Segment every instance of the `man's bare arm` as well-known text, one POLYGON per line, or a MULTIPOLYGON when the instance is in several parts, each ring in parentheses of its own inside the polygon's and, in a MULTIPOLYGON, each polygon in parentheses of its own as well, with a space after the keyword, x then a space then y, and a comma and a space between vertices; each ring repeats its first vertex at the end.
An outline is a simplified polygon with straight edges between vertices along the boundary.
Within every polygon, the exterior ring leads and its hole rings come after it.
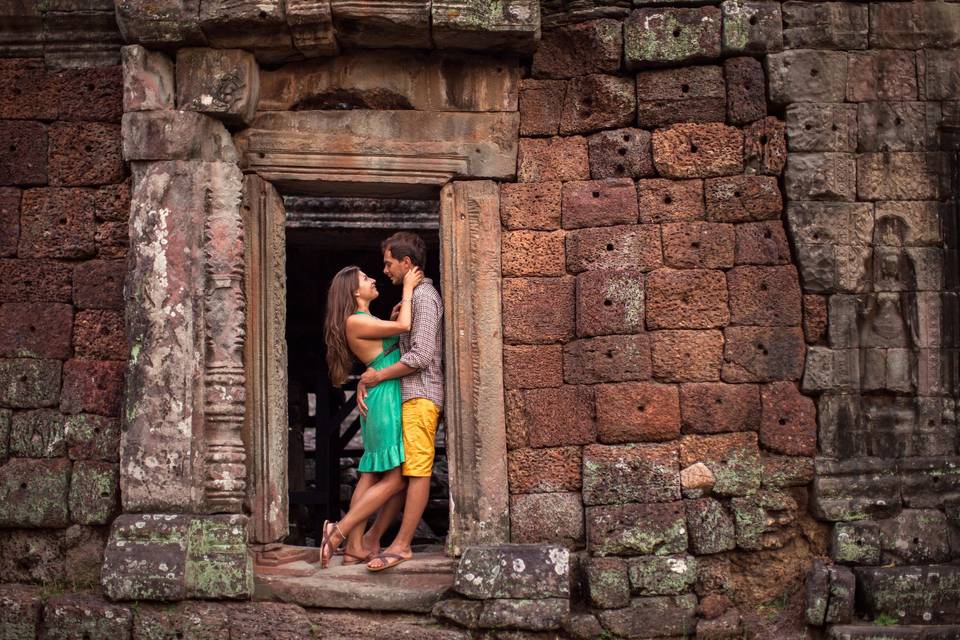
POLYGON ((408 366, 400 361, 381 370, 376 370, 369 367, 360 378, 360 382, 369 388, 375 386, 381 382, 392 379, 404 377, 418 371, 418 370, 408 366))

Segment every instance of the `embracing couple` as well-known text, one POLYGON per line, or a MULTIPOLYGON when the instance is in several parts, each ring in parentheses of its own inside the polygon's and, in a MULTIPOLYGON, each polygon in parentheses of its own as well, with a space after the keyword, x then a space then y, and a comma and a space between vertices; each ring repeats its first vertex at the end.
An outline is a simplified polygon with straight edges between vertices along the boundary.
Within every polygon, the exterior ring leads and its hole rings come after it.
POLYGON ((334 276, 328 292, 325 331, 329 376, 335 386, 344 384, 356 358, 368 366, 359 382, 357 392, 364 452, 359 464, 360 477, 351 499, 349 511, 337 523, 324 522, 321 550, 322 568, 327 566, 333 553, 344 544, 343 564, 365 563, 370 571, 385 570, 412 558, 411 542, 428 501, 434 454, 434 442, 443 400, 442 346, 441 342, 443 303, 431 280, 424 277, 425 243, 416 233, 397 232, 382 243, 384 270, 394 285, 403 285, 402 301, 394 307, 390 320, 379 319, 370 313, 370 303, 379 296, 375 280, 355 266, 345 267, 334 276), (387 549, 380 552, 380 539, 402 508, 403 517, 397 536, 387 549), (368 518, 378 514, 371 528, 364 531, 368 518))

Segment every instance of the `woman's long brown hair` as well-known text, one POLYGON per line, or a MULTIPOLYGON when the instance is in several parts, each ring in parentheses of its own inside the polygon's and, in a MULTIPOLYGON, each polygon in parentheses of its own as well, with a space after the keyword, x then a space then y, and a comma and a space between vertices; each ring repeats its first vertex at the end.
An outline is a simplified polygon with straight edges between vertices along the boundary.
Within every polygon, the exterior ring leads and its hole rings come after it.
POLYGON ((334 386, 339 387, 345 383, 352 369, 353 355, 347 343, 345 328, 347 318, 356 311, 357 305, 354 295, 359 287, 359 268, 355 266, 346 266, 334 276, 328 289, 324 330, 326 346, 326 359, 330 380, 334 386))

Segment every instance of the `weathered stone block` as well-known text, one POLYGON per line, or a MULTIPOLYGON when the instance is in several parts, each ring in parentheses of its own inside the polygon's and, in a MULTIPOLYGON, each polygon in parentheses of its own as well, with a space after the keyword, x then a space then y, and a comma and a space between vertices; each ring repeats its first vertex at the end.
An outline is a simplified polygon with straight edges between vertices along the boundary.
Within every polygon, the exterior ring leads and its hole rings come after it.
POLYGON ((847 76, 847 55, 842 52, 806 50, 799 50, 769 54, 765 60, 768 82, 768 96, 772 103, 779 104, 787 104, 795 102, 841 102, 845 99, 847 76))
POLYGON ((340 51, 333 25, 332 11, 329 0, 322 0, 318 2, 310 0, 287 0, 285 8, 286 22, 290 29, 294 47, 306 57, 311 58, 335 55, 340 51))
POLYGON ((735 497, 730 500, 736 526, 737 546, 742 549, 755 551, 782 547, 793 533, 785 527, 794 521, 798 506, 795 500, 788 494, 775 491, 761 490, 747 497, 735 497))
POLYGON ((75 460, 91 459, 109 461, 117 461, 120 432, 119 421, 116 419, 86 414, 78 414, 65 417, 64 430, 70 459, 75 460))
POLYGON ((794 201, 810 200, 853 201, 856 195, 856 187, 859 181, 857 162, 853 154, 829 152, 823 153, 791 153, 788 159, 785 176, 785 186, 787 198, 794 201))
POLYGON ((828 590, 829 596, 825 618, 826 623, 843 624, 852 622, 854 614, 854 602, 856 586, 856 579, 851 569, 835 565, 828 568, 830 581, 828 590))
POLYGON ((64 456, 66 452, 64 429, 64 417, 59 411, 46 409, 15 413, 9 425, 9 454, 16 457, 37 458, 50 458, 64 456))
POLYGON ((678 389, 674 386, 654 383, 637 382, 637 383, 605 384, 596 386, 597 402, 597 429, 599 441, 606 443, 619 443, 645 441, 663 441, 675 438, 680 433, 680 415, 678 389))
POLYGON ((116 8, 118 26, 128 42, 137 42, 145 46, 180 46, 205 43, 205 38, 200 29, 199 18, 199 3, 192 0, 165 0, 160 6, 146 7, 136 2, 123 0, 116 8))
POLYGON ((593 391, 591 387, 565 385, 559 388, 526 390, 522 392, 521 410, 528 434, 529 447, 544 447, 588 444, 596 440, 596 427, 594 421, 593 391))
POLYGON ((82 258, 94 256, 95 250, 95 225, 91 194, 88 190, 74 189, 43 188, 25 190, 21 205, 19 257, 50 258, 82 258))
POLYGON ((805 339, 808 344, 819 344, 825 340, 828 326, 827 304, 825 296, 814 294, 805 294, 802 301, 803 307, 803 326, 805 339))
POLYGON ((724 63, 724 74, 726 81, 726 115, 729 122, 736 125, 742 125, 762 118, 767 115, 766 102, 766 81, 763 68, 760 62, 754 58, 744 57, 726 59, 724 63))
POLYGON ((902 202, 877 202, 875 206, 877 225, 877 244, 898 246, 921 245, 938 245, 941 239, 940 216, 937 206, 931 202, 902 202), (893 222, 892 218, 899 219, 900 223, 893 222))
POLYGON ((129 354, 125 333, 123 315, 119 312, 102 310, 85 310, 77 313, 73 323, 74 348, 77 356, 81 358, 125 360, 129 354))
POLYGON ((92 640, 117 640, 130 638, 133 615, 128 606, 109 603, 97 596, 71 595, 54 596, 47 602, 44 613, 44 628, 43 637, 52 640, 70 640, 80 636, 92 640))
POLYGON ((0 467, 0 527, 35 527, 48 528, 65 527, 69 523, 67 511, 67 494, 70 481, 70 461, 62 458, 44 459, 13 458, 0 467))
POLYGON ((41 595, 36 588, 23 585, 2 585, 0 589, 0 626, 4 631, 6 639, 13 640, 36 640, 44 604, 41 595))
POLYGON ((942 509, 946 504, 955 503, 960 495, 960 459, 952 457, 916 457, 900 459, 896 464, 901 477, 901 493, 905 507, 924 509, 942 509))
POLYGON ((645 71, 636 75, 637 123, 640 127, 653 128, 680 122, 723 122, 725 118, 726 89, 722 69, 718 66, 695 66, 676 69, 645 71))
POLYGON ((505 278, 502 283, 504 340, 509 343, 549 343, 562 341, 573 337, 575 324, 574 299, 575 278, 563 277, 559 278, 505 278))
POLYGON ((808 484, 813 480, 814 472, 813 460, 806 457, 793 457, 762 454, 762 475, 761 486, 765 488, 778 489, 791 486, 803 486, 808 484))
POLYGON ((74 270, 73 277, 74 286, 73 299, 76 306, 82 309, 122 309, 124 305, 124 296, 123 291, 126 274, 126 262, 122 260, 91 260, 77 265, 74 270))
MULTIPOLYGON (((787 218, 792 232, 798 243, 805 245, 869 245, 872 241, 874 230, 873 206, 867 203, 790 202, 787 208, 787 218)), ((802 263, 804 251, 798 251, 802 263)))
POLYGON ((64 535, 63 530, 19 529, 7 529, 0 538, 0 574, 5 582, 36 583, 50 583, 65 580, 64 535))
POLYGON ((477 621, 478 627, 495 629, 504 628, 543 631, 559 628, 564 618, 569 614, 570 603, 568 598, 539 598, 537 599, 499 599, 485 600, 477 621))
POLYGON ((878 522, 881 557, 875 564, 892 565, 916 565, 949 562, 952 558, 950 541, 951 533, 947 518, 942 511, 934 509, 906 509, 895 517, 878 522))
POLYGON ((149 51, 140 45, 130 45, 121 48, 121 55, 123 70, 123 112, 169 109, 174 108, 174 63, 162 52, 149 51))
POLYGON ((560 124, 560 133, 564 135, 579 133, 587 133, 603 129, 629 126, 634 121, 636 110, 636 99, 634 79, 600 74, 594 74, 570 80, 567 87, 560 124))
POLYGON ((716 481, 712 490, 714 494, 722 496, 739 496, 751 494, 759 488, 761 474, 760 459, 756 432, 741 432, 737 433, 710 435, 686 435, 681 439, 680 460, 681 467, 686 467, 701 461, 713 472, 716 481))
POLYGON ((5 409, 0 409, 0 464, 6 461, 9 455, 9 440, 11 425, 12 411, 5 409))
POLYGON ((585 569, 586 588, 591 606, 603 609, 616 609, 627 606, 630 601, 630 584, 627 564, 623 559, 615 558, 594 557, 588 559, 585 569))
POLYGON ((579 447, 557 447, 542 449, 516 449, 508 452, 508 473, 510 492, 514 494, 544 493, 578 491, 581 487, 581 453, 579 447))
POLYGON ((501 185, 501 222, 508 229, 528 229, 551 230, 559 229, 561 222, 561 182, 544 182, 535 184, 509 183, 501 185))
POLYGON ((20 231, 20 215, 21 189, 9 187, 0 187, 0 257, 14 257, 17 253, 20 231))
POLYGON ((646 320, 648 329, 660 328, 691 329, 721 327, 729 322, 726 282, 722 271, 698 269, 681 270, 661 269, 650 273, 647 280, 646 320))
POLYGON ((503 276, 561 276, 565 274, 564 243, 564 235, 562 231, 548 232, 520 230, 502 233, 501 242, 502 251, 501 266, 503 276))
POLYGON ((863 153, 857 159, 856 176, 857 196, 864 200, 930 200, 939 198, 941 181, 945 173, 943 156, 938 153, 908 152, 892 152, 888 153, 863 153))
POLYGON ((510 503, 511 531, 511 541, 519 543, 548 543, 561 544, 569 547, 582 545, 584 540, 583 507, 579 492, 571 493, 553 493, 512 495, 510 503))
POLYGON ((49 162, 50 184, 54 186, 76 186, 115 183, 122 181, 124 174, 123 158, 121 152, 120 126, 115 124, 88 122, 54 122, 49 129, 49 162))
POLYGON ((660 226, 645 224, 641 225, 622 225, 571 230, 566 233, 566 267, 572 274, 590 270, 615 269, 638 269, 642 271, 652 270, 662 265, 662 259, 660 226))
POLYGON ((611 178, 638 178, 655 174, 651 146, 651 133, 640 129, 626 128, 599 132, 588 137, 588 150, 591 179, 611 178))
POLYGON ((637 181, 638 197, 641 223, 656 223, 702 219, 705 211, 704 202, 704 189, 702 180, 677 180, 650 179, 637 181))
POLYGON ((816 152, 852 152, 856 150, 858 133, 856 105, 848 104, 804 103, 795 103, 787 106, 786 113, 786 124, 788 136, 788 146, 791 151, 816 152))
POLYGON ((585 505, 618 504, 633 502, 669 502, 681 499, 677 445, 665 444, 632 444, 623 446, 589 445, 583 450, 583 501, 585 505))
POLYGON ((813 401, 799 392, 793 383, 781 382, 763 386, 761 394, 762 407, 762 418, 759 434, 761 443, 766 449, 787 455, 800 456, 813 456, 816 452, 817 436, 816 411, 813 401))
POLYGON ((881 551, 879 526, 874 522, 851 522, 847 523, 835 523, 831 539, 831 557, 837 562, 864 565, 875 565, 880 563, 880 555, 881 551))
POLYGON ((629 270, 597 270, 583 272, 577 276, 576 307, 577 337, 587 337, 601 335, 637 333, 643 329, 645 292, 643 274, 635 269, 629 270))
POLYGON ((585 180, 589 178, 589 160, 586 139, 581 136, 571 136, 540 139, 520 138, 517 165, 519 182, 537 182, 585 180))
POLYGON ((624 62, 628 69, 635 69, 647 66, 673 64, 719 57, 721 49, 721 13, 717 7, 681 8, 664 8, 635 9, 624 23, 624 62))
POLYGON ((798 327, 773 328, 745 327, 729 327, 724 330, 725 338, 724 363, 721 375, 724 382, 758 382, 780 380, 797 380, 802 375, 804 366, 804 343, 802 330, 798 327))
POLYGON ((733 176, 705 180, 705 194, 707 219, 719 222, 738 222, 773 219, 779 218, 782 208, 782 199, 776 178, 769 176, 733 176))
POLYGON ((807 624, 821 627, 824 623, 829 596, 829 573, 827 568, 821 560, 816 558, 805 578, 805 602, 806 606, 804 614, 807 624))
POLYGON ((562 192, 562 219, 564 228, 594 227, 636 223, 638 215, 636 189, 632 180, 624 178, 565 183, 562 192))
POLYGON ((887 3, 876 3, 871 6, 870 17, 870 47, 878 49, 900 49, 949 48, 960 43, 960 30, 956 26, 960 20, 960 6, 951 3, 939 2, 921 2, 902 5, 887 3))
POLYGON ((684 502, 679 501, 670 503, 631 504, 587 507, 586 512, 588 550, 596 556, 620 555, 667 555, 683 553, 687 550, 687 535, 684 502))
POLYGON ((900 481, 895 468, 879 458, 863 458, 841 462, 818 457, 815 461, 816 473, 813 484, 812 513, 819 519, 837 522, 889 517, 901 510, 900 481))
POLYGON ((644 637, 654 637, 689 636, 695 632, 697 620, 695 615, 696 603, 696 596, 690 594, 681 596, 666 596, 642 598, 634 598, 629 607, 600 612, 598 617, 604 629, 618 636, 635 638, 644 637))
POLYGON ((868 5, 843 2, 809 2, 789 1, 782 4, 784 29, 783 36, 786 47, 792 49, 865 49, 868 45, 868 5))
POLYGON ((44 67, 44 61, 40 58, 7 58, 0 63, 0 119, 27 119, 52 120, 56 118, 58 110, 54 92, 55 88, 44 67))
POLYGON ((519 92, 520 136, 557 135, 561 118, 567 86, 567 82, 562 80, 546 80, 524 79, 520 81, 519 92))
POLYGON ((743 169, 743 133, 738 129, 717 123, 698 124, 693 123, 676 125, 655 131, 653 135, 653 154, 655 166, 661 175, 668 178, 692 178, 731 175, 740 173, 743 169))
POLYGON ((122 75, 120 66, 95 66, 97 67, 65 69, 58 72, 50 78, 57 93, 56 100, 59 120, 119 122, 122 112, 122 75))
POLYGON ((570 384, 588 384, 602 382, 615 382, 631 380, 644 380, 651 377, 650 341, 647 334, 642 333, 631 336, 605 336, 573 341, 563 346, 563 370, 564 380, 570 384))
POLYGON ((761 407, 760 394, 757 386, 752 384, 698 383, 689 383, 680 385, 680 397, 683 433, 700 433, 704 434, 739 431, 755 431, 760 427, 761 407))
POLYGON ((555 545, 530 545, 506 544, 504 545, 466 548, 460 559, 455 576, 454 589, 459 593, 468 597, 480 599, 507 598, 569 598, 570 592, 569 575, 569 550, 555 545))
POLYGON ((73 522, 86 525, 105 524, 109 523, 119 506, 118 470, 117 465, 109 462, 85 461, 78 461, 73 466, 69 498, 70 514, 73 522))
POLYGON ((847 100, 851 102, 865 102, 881 100, 894 101, 917 100, 916 54, 912 51, 878 50, 879 51, 850 52, 848 61, 847 100))
POLYGON ((0 121, 0 135, 6 142, 6 152, 0 160, 0 185, 42 185, 48 182, 48 131, 46 126, 38 122, 9 121, 0 121))
POLYGON ((434 45, 439 48, 479 49, 484 50, 511 50, 526 53, 533 53, 540 39, 541 28, 539 3, 533 0, 510 0, 504 3, 478 3, 466 0, 443 0, 431 5, 430 35, 434 45))
POLYGON ((730 323, 735 324, 777 326, 785 326, 799 325, 801 321, 801 297, 798 274, 795 267, 791 265, 766 267, 744 266, 734 268, 727 272, 727 282, 729 291, 730 323))
POLYGON ((874 619, 882 614, 897 619, 899 624, 957 624, 960 615, 957 611, 960 579, 960 572, 955 565, 927 565, 912 567, 859 567, 855 569, 858 597, 864 612, 874 619))
POLYGON ((259 71, 253 54, 237 49, 186 48, 177 50, 176 67, 176 87, 177 105, 179 109, 203 113, 233 124, 249 124, 252 120, 259 96, 259 71))
POLYGON ((710 498, 703 498, 694 500, 686 500, 686 519, 690 541, 690 550, 699 555, 718 553, 733 550, 736 546, 735 524, 733 515, 728 510, 720 501, 710 498))
POLYGON ((92 527, 77 525, 72 525, 67 529, 65 538, 66 550, 65 564, 67 579, 78 585, 100 585, 101 569, 103 561, 103 554, 107 539, 107 530, 103 527, 92 527))
POLYGON ((652 371, 654 379, 671 382, 698 382, 719 380, 722 362, 723 338, 721 331, 711 330, 663 330, 651 332, 652 360, 652 371))
POLYGON ((561 345, 519 345, 515 346, 505 345, 503 355, 504 386, 509 389, 522 388, 556 387, 563 382, 563 365, 561 345))
POLYGON ((680 594, 691 589, 697 577, 697 562, 694 557, 687 555, 670 557, 652 556, 635 558, 628 560, 630 585, 633 594, 643 596, 668 595, 680 594))
POLYGON ((60 399, 61 362, 57 360, 40 360, 29 358, 25 359, 0 359, 0 406, 25 409, 56 406, 60 399))
POLYGON ((945 50, 938 50, 928 49, 917 52, 917 68, 919 83, 919 97, 928 101, 935 100, 951 100, 955 98, 960 87, 960 63, 955 48, 945 50))
POLYGON ((123 118, 122 129, 123 156, 127 161, 158 160, 194 160, 235 162, 238 157, 229 134, 221 122, 205 115, 191 111, 164 110, 125 113, 123 118))
POLYGON ((598 19, 545 30, 533 58, 532 71, 533 76, 539 78, 569 78, 596 73, 611 73, 619 70, 623 48, 622 41, 622 25, 620 21, 611 19, 598 19))
POLYGON ((349 0, 330 0, 333 16, 333 20, 339 44, 346 47, 370 47, 374 48, 397 47, 429 48, 431 43, 430 32, 430 3, 423 0, 402 0, 394 2, 387 8, 356 3, 349 0))
POLYGON ((77 413, 86 412, 108 416, 115 416, 119 415, 123 391, 126 363, 121 361, 106 361, 73 359, 66 362, 63 367, 63 385, 60 408, 65 413, 77 413))
POLYGON ((746 223, 735 225, 735 263, 739 265, 748 264, 766 265, 787 264, 792 261, 790 249, 782 223, 778 219, 764 222, 746 223))
POLYGON ((753 123, 744 129, 744 158, 745 172, 749 174, 760 174, 777 176, 781 174, 786 163, 787 155, 787 149, 785 131, 785 123, 774 116, 768 116, 753 123))
POLYGON ((73 311, 71 305, 59 303, 16 303, 12 302, 0 305, 0 357, 11 357, 64 359, 69 357, 71 342, 70 336, 72 323, 73 311))
POLYGON ((695 268, 714 269, 733 266, 735 237, 733 225, 707 222, 665 223, 662 228, 664 253, 666 266, 677 268, 695 268))
POLYGON ((780 3, 766 0, 726 0, 721 3, 722 17, 722 48, 725 53, 763 53, 779 51, 783 48, 783 28, 780 3))
POLYGON ((904 151, 921 150, 932 147, 939 123, 930 119, 926 103, 920 102, 875 102, 860 104, 858 112, 859 132, 858 147, 860 151, 904 151))

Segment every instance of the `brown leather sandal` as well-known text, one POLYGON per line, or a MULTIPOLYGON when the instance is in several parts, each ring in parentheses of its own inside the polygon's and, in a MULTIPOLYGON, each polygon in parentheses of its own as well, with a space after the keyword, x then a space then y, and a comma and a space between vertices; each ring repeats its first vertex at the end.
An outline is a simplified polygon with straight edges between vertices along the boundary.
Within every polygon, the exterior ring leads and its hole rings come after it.
POLYGON ((413 558, 411 557, 406 557, 390 552, 385 552, 377 555, 370 560, 380 559, 383 563, 383 565, 379 567, 371 567, 368 560, 367 567, 369 571, 377 572, 392 568, 413 558), (391 558, 396 559, 395 563, 390 561, 391 558))

